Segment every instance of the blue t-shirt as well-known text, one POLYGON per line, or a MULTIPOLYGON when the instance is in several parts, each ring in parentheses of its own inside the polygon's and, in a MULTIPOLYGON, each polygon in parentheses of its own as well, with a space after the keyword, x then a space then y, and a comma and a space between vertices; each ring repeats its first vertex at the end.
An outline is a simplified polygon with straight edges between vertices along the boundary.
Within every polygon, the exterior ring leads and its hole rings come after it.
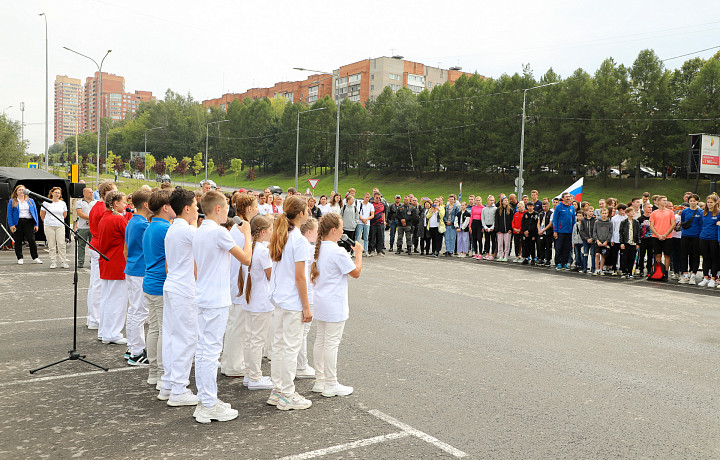
POLYGON ((165 246, 164 242, 167 231, 170 227, 170 223, 166 220, 154 216, 146 230, 143 239, 143 247, 145 266, 145 274, 143 284, 143 291, 150 295, 163 295, 163 286, 167 275, 165 263, 165 246))
POLYGON ((720 214, 713 216, 709 213, 702 216, 702 229, 700 233, 700 239, 707 240, 718 240, 718 229, 717 224, 720 214))
POLYGON ((125 239, 128 249, 126 267, 124 273, 131 276, 141 277, 145 275, 145 263, 143 253, 143 236, 149 224, 148 220, 144 217, 135 213, 128 223, 125 230, 125 239))
POLYGON ((691 227, 687 229, 683 228, 682 231, 682 236, 691 237, 697 237, 700 235, 702 227, 702 217, 703 209, 698 208, 694 211, 688 208, 682 210, 681 215, 681 222, 688 222, 692 218, 691 227), (692 217, 694 212, 695 214, 694 219, 692 217))

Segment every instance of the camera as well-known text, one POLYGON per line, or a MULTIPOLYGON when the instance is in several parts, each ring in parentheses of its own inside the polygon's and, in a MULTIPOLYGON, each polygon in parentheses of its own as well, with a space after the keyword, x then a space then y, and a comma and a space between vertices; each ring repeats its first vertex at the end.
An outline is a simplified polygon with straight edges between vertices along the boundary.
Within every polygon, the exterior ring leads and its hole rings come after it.
POLYGON ((353 251, 354 243, 347 235, 343 234, 341 238, 338 242, 338 245, 346 250, 347 252, 352 253, 353 251))

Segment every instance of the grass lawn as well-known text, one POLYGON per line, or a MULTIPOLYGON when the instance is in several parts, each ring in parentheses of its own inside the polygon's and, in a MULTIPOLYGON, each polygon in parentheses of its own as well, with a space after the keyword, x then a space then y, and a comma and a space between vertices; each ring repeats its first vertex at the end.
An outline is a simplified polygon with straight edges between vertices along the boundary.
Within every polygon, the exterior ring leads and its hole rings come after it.
MULTIPOLYGON (((459 192, 459 177, 447 177, 444 173, 435 176, 428 174, 419 179, 406 175, 391 175, 375 172, 362 176, 354 173, 339 175, 339 187, 342 192, 353 186, 358 192, 371 191, 373 187, 378 187, 387 199, 397 194, 403 195, 412 193, 419 197, 434 197, 459 192)), ((595 205, 600 198, 615 197, 624 203, 646 191, 655 194, 667 195, 671 201, 677 204, 685 191, 694 189, 695 179, 640 179, 640 189, 634 189, 634 179, 607 178, 607 186, 603 187, 602 179, 587 176, 584 185, 583 199, 595 205)), ((250 182, 239 176, 236 183, 233 175, 226 175, 220 177, 215 173, 208 176, 227 191, 242 187, 260 189, 270 185, 280 186, 285 191, 294 185, 294 175, 280 174, 259 175, 254 182, 250 182)), ((514 191, 513 178, 507 177, 504 182, 501 177, 497 176, 494 183, 487 177, 478 177, 474 180, 466 175, 463 181, 463 200, 470 194, 481 194, 484 203, 489 194, 497 195, 501 192, 508 194, 514 191)), ((532 177, 526 178, 524 190, 528 195, 531 189, 539 189, 541 197, 553 197, 572 184, 572 179, 556 176, 532 177)), ((299 187, 301 192, 310 187, 307 179, 320 179, 315 191, 316 195, 329 194, 333 187, 333 174, 325 175, 303 175, 299 177, 299 187)), ((135 179, 119 178, 118 189, 129 194, 145 183, 153 187, 159 185, 153 180, 139 181, 135 179)), ((709 190, 709 181, 700 181, 698 188, 699 194, 703 201, 709 190)), ((90 186, 94 188, 94 175, 84 178, 90 186)), ((192 175, 185 177, 185 181, 191 183, 195 181, 192 175)), ((101 179, 113 179, 113 175, 101 175, 101 179)), ((182 176, 174 175, 172 180, 183 181, 182 176)))

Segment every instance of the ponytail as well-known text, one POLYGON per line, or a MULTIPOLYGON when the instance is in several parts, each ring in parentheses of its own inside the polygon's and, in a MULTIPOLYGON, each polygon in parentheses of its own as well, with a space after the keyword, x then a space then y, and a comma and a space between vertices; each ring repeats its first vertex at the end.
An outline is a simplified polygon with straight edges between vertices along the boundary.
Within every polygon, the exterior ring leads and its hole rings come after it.
POLYGON ((280 262, 282 258, 282 253, 287 242, 289 232, 295 228, 294 221, 298 215, 304 212, 307 213, 307 203, 306 199, 298 195, 294 195, 287 198, 283 208, 285 214, 280 214, 276 220, 273 228, 273 232, 270 244, 270 253, 271 259, 275 262, 280 262))
POLYGON ((318 240, 315 247, 314 260, 311 266, 310 276, 310 280, 314 285, 319 274, 319 271, 317 265, 317 261, 319 256, 322 239, 326 237, 332 229, 338 228, 342 229, 342 219, 338 214, 332 213, 328 213, 320 219, 318 230, 318 240))
MULTIPOLYGON (((271 228, 273 225, 273 220, 267 216, 257 215, 250 222, 251 227, 252 247, 252 254, 255 255, 255 245, 259 238, 262 231, 271 228)), ((253 258, 251 258, 251 262, 248 266, 248 273, 247 288, 245 292, 246 303, 250 303, 250 296, 252 288, 252 277, 250 273, 253 258)))

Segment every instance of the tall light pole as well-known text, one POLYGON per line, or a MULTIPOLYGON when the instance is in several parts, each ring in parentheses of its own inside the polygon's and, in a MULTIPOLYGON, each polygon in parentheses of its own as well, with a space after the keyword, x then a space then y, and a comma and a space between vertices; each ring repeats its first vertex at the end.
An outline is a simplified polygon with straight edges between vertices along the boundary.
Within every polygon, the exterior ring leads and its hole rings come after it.
POLYGON ((519 164, 519 169, 517 183, 518 198, 521 198, 523 193, 523 187, 524 183, 523 178, 524 156, 524 130, 526 118, 526 97, 527 91, 544 87, 554 85, 561 82, 552 82, 546 84, 533 87, 529 88, 523 90, 523 107, 521 129, 520 159, 519 164))
MULTIPOLYGON (((143 154, 144 152, 144 157, 142 158, 146 159, 147 151, 147 132, 150 131, 160 129, 164 129, 163 125, 158 127, 150 128, 145 129, 145 138, 144 149, 143 154)), ((147 165, 146 161, 144 161, 145 170, 144 171, 145 176, 147 174, 147 165)), ((144 180, 148 180, 147 176, 144 180)))
POLYGON ((112 50, 109 49, 99 64, 93 59, 83 54, 66 47, 62 47, 65 49, 88 59, 92 61, 96 66, 98 68, 99 82, 96 100, 96 124, 97 140, 96 163, 96 178, 97 184, 99 184, 100 178, 100 128, 101 130, 100 121, 100 100, 102 89, 102 66, 106 57, 107 57, 112 50))
MULTIPOLYGON (((336 130, 336 143, 335 156, 334 179, 334 191, 338 193, 338 184, 339 178, 338 174, 339 162, 339 148, 340 118, 340 103, 339 98, 337 94, 335 94, 336 106, 337 111, 336 130)), ((334 72, 327 72, 316 70, 301 68, 297 67, 293 70, 315 72, 328 74, 332 75, 330 77, 326 77, 325 79, 334 77, 334 72)), ((324 79, 316 81, 316 83, 320 81, 325 80, 324 79)), ((338 79, 339 77, 339 70, 338 72, 338 79)))
POLYGON ((207 182, 208 176, 208 157, 209 135, 209 126, 212 124, 216 124, 223 123, 228 121, 230 120, 221 120, 219 121, 218 121, 207 123, 206 128, 206 142, 205 163, 205 179, 207 182))
POLYGON ((24 112, 25 106, 24 102, 20 102, 21 118, 21 142, 23 153, 24 154, 25 153, 24 138, 24 112))
POLYGON ((45 23, 46 52, 45 61, 45 74, 46 79, 45 88, 45 170, 49 172, 49 148, 48 144, 49 140, 49 97, 48 92, 49 82, 48 59, 48 36, 47 17, 45 13, 40 13, 39 16, 43 16, 45 23))
POLYGON ((295 179, 295 187, 296 191, 298 190, 299 160, 299 144, 300 122, 300 114, 305 113, 317 111, 327 109, 324 107, 305 111, 298 111, 297 118, 297 126, 296 133, 297 131, 296 148, 296 156, 295 179))

